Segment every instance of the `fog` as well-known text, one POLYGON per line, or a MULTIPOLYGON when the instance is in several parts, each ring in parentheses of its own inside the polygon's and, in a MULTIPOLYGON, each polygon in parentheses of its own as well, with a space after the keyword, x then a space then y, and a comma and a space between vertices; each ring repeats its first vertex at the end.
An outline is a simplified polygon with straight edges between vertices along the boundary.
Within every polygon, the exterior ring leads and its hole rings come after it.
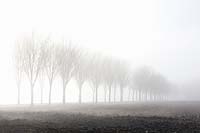
MULTIPOLYGON (((200 62, 198 58, 200 57, 199 49, 200 49, 199 41, 200 25, 199 27, 200 17, 199 0, 162 0, 118 1, 89 1, 91 0, 83 1, 78 0, 70 1, 46 1, 24 1, 26 0, 14 1, 9 0, 0 2, 0 37, 0 58, 1 62, 0 69, 0 104, 17 104, 17 90, 15 78, 15 70, 13 64, 13 50, 16 42, 23 39, 23 37, 35 33, 42 38, 49 36, 56 40, 60 40, 64 39, 71 42, 75 45, 96 53, 102 53, 103 55, 110 56, 127 61, 133 68, 137 68, 141 66, 148 66, 165 76, 168 80, 176 86, 173 89, 174 94, 170 95, 170 100, 199 100, 198 93, 199 72, 200 62)), ((77 102, 78 99, 75 81, 73 79, 67 89, 67 102, 77 102)), ((62 91, 54 88, 61 88, 60 81, 56 81, 52 94, 52 102, 62 102, 62 91)), ((26 83, 22 85, 22 90, 21 99, 22 103, 30 103, 30 91, 27 81, 23 81, 26 83)), ((35 103, 40 103, 40 92, 38 82, 34 91, 35 95, 34 99, 35 103)), ((85 102, 91 101, 92 93, 90 88, 88 91, 83 91, 83 98, 85 102)), ((46 85, 44 92, 44 102, 48 103, 48 88, 46 85)), ((124 97, 128 100, 128 91, 125 91, 124 97)), ((103 101, 103 96, 98 98, 103 101)), ((119 91, 116 96, 119 98, 119 91)), ((99 94, 104 94, 103 90, 99 94)))

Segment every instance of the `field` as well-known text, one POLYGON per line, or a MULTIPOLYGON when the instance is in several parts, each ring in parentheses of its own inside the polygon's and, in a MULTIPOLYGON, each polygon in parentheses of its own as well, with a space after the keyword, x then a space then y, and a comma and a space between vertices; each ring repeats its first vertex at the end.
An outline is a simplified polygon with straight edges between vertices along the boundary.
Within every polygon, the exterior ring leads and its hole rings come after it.
POLYGON ((95 132, 100 133, 106 132, 107 133, 124 133, 128 132, 143 133, 158 133, 162 132, 177 133, 191 133, 189 132, 200 133, 200 102, 149 102, 147 103, 132 103, 118 104, 120 103, 112 104, 102 104, 100 103, 96 105, 92 104, 67 104, 63 106, 58 104, 50 105, 35 105, 31 108, 29 105, 11 106, 0 106, 0 132, 27 133, 49 133, 80 132, 91 133, 95 132))

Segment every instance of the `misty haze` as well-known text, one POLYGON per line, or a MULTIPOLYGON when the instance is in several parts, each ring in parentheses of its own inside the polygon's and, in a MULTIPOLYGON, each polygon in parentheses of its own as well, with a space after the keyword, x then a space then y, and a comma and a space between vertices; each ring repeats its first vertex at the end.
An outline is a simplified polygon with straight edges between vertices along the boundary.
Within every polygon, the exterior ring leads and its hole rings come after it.
POLYGON ((161 133, 187 133, 200 132, 200 78, 199 74, 200 62, 200 8, 200 1, 196 0, 128 0, 129 1, 115 0, 106 1, 88 0, 84 1, 78 0, 71 1, 65 0, 56 1, 22 0, 16 1, 9 0, 5 1, 0 1, 0 44, 0 58, 1 62, 0 77, 0 132, 5 133, 9 132, 26 133, 51 133, 80 132, 91 133, 95 132, 100 133, 161 133))

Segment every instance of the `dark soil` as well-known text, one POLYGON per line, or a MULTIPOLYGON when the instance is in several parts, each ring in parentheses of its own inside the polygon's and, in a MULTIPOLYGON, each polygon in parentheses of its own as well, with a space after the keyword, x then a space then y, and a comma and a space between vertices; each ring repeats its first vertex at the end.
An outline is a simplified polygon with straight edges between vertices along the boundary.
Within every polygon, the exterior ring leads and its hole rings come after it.
POLYGON ((58 105, 46 106, 48 105, 41 106, 37 105, 33 107, 22 106, 18 107, 3 107, 0 110, 0 132, 5 133, 9 132, 18 133, 51 133, 80 132, 91 133, 95 132, 100 133, 124 133, 128 132, 133 133, 200 133, 200 103, 196 102, 188 103, 178 102, 180 103, 169 103, 129 104, 122 105, 118 104, 106 105, 101 104, 97 105, 91 105, 87 104, 81 105, 58 105))

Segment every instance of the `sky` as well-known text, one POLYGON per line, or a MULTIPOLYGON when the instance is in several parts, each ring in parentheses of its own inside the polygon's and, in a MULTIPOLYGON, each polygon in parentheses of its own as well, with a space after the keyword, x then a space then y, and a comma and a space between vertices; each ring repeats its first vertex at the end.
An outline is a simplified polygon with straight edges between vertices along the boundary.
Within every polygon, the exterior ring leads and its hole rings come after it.
POLYGON ((112 55, 127 60, 135 67, 143 65, 147 65, 152 67, 159 72, 164 74, 169 80, 178 84, 190 80, 200 78, 199 74, 200 62, 199 58, 200 54, 199 36, 200 30, 200 0, 111 0, 59 0, 0 0, 0 58, 1 62, 0 69, 0 104, 5 103, 14 103, 16 100, 16 93, 17 91, 12 88, 16 88, 14 77, 14 72, 12 62, 13 55, 12 50, 16 40, 24 36, 33 32, 43 35, 49 35, 56 38, 64 38, 71 41, 75 44, 81 45, 93 51, 99 51, 105 54, 112 55))

